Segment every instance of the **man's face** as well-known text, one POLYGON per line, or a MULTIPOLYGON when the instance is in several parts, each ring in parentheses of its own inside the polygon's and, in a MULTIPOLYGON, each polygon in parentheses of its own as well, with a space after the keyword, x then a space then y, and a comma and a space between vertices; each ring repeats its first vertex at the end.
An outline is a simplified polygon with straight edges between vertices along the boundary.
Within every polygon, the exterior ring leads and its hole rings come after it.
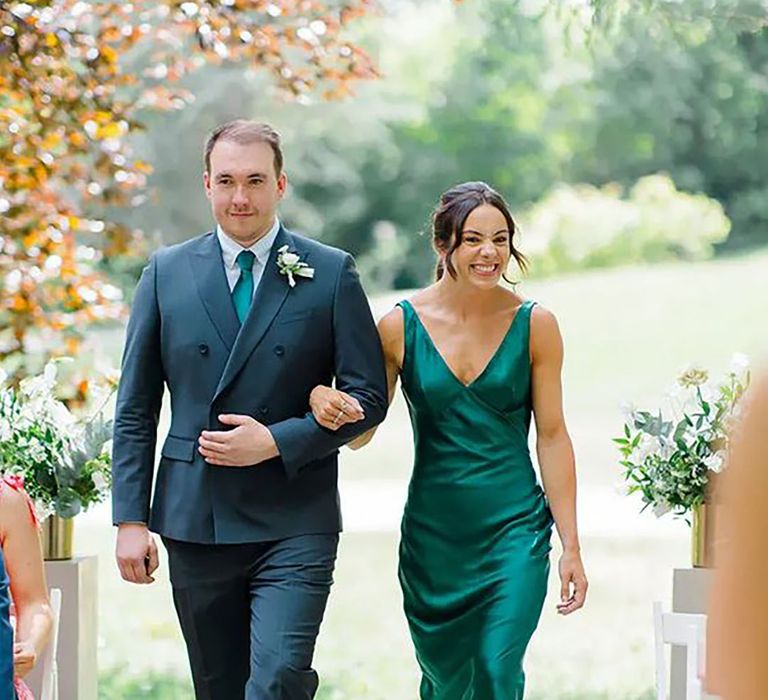
POLYGON ((245 247, 249 246, 266 234, 274 223, 277 206, 285 192, 287 181, 285 174, 276 175, 274 164, 274 154, 269 144, 261 142, 239 144, 231 141, 221 140, 216 143, 210 155, 210 172, 204 172, 204 183, 207 196, 211 202, 214 218, 227 235, 245 247))

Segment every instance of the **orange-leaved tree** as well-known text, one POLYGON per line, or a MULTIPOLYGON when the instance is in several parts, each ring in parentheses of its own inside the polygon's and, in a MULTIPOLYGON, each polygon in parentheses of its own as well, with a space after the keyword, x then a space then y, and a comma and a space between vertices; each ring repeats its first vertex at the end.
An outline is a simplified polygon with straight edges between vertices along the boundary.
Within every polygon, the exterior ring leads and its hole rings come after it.
POLYGON ((368 55, 344 39, 343 28, 351 19, 371 11, 373 0, 200 0, 183 2, 179 0, 34 0, 0 2, 0 358, 19 378, 30 369, 29 355, 74 354, 88 323, 120 317, 124 309, 119 289, 111 284, 98 263, 108 256, 124 254, 142 245, 142 234, 110 219, 108 211, 141 203, 151 165, 134 158, 128 145, 130 135, 141 128, 138 115, 141 108, 182 109, 193 96, 174 86, 181 78, 202 65, 239 62, 267 71, 289 98, 319 93, 328 100, 346 94, 352 80, 375 77, 376 71, 368 55), (142 70, 130 68, 141 55, 142 70))

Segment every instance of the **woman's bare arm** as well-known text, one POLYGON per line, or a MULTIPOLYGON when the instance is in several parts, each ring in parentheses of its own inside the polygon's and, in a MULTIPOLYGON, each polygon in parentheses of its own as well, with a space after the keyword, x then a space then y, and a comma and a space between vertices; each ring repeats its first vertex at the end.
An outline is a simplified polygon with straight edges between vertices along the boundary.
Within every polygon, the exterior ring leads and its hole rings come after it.
POLYGON ((22 678, 32 668, 47 644, 52 624, 52 613, 50 609, 39 536, 36 525, 33 523, 26 498, 11 487, 0 487, 0 536, 3 542, 3 552, 17 618, 17 648, 15 655, 16 674, 22 678))
MULTIPOLYGON (((404 352, 404 321, 403 312, 400 307, 396 307, 378 321, 378 329, 384 354, 388 391, 388 400, 390 406, 394 397, 400 372, 402 367, 404 352)), ((347 445, 352 449, 358 449, 364 446, 373 438, 378 426, 375 427, 359 436, 347 445)))
POLYGON ((561 375, 563 359, 563 345, 557 321, 552 313, 540 307, 535 307, 531 319, 531 352, 533 408, 537 433, 537 452, 544 488, 563 548, 563 555, 560 562, 561 596, 560 613, 567 614, 583 606, 587 584, 581 560, 576 514, 576 478, 574 453, 563 415, 561 375))

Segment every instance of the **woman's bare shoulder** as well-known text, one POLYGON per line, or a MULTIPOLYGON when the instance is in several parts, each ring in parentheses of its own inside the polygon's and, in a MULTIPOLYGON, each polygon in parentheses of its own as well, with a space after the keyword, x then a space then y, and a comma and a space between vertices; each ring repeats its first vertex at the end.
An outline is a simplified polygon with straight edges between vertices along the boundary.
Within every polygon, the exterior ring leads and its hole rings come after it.
POLYGON ((34 521, 31 513, 29 501, 26 495, 6 483, 0 478, 0 533, 5 533, 14 528, 27 526, 32 527, 34 521))
POLYGON ((555 314, 548 308, 536 302, 531 311, 531 325, 541 329, 544 332, 551 332, 559 327, 555 314))

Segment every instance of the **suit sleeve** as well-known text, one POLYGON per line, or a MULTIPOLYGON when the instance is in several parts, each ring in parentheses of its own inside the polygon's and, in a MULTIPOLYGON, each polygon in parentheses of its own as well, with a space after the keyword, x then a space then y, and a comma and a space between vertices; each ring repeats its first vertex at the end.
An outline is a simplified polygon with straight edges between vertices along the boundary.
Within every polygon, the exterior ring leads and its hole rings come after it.
POLYGON ((330 454, 348 442, 381 422, 385 417, 388 404, 385 365, 379 336, 352 257, 347 255, 337 280, 334 295, 333 322, 335 375, 336 387, 356 398, 363 408, 365 419, 356 423, 342 426, 338 431, 331 431, 319 425, 310 411, 302 418, 291 418, 269 426, 278 448, 288 477, 294 478, 306 464, 330 454))
POLYGON ((113 437, 112 488, 113 522, 148 522, 159 416, 164 388, 164 378, 160 347, 160 318, 156 290, 157 262, 154 256, 143 272, 136 289, 127 330, 116 407, 113 437))

